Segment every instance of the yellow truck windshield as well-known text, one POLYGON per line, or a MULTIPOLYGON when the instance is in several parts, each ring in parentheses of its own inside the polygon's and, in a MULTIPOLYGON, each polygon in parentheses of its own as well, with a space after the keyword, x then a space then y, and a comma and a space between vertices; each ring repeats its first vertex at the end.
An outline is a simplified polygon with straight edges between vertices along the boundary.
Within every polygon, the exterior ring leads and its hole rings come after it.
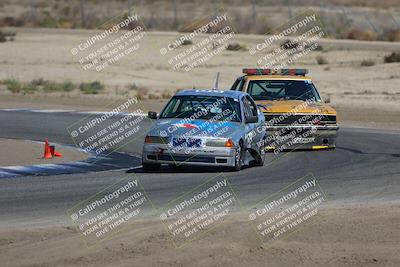
POLYGON ((315 87, 310 80, 305 80, 253 80, 249 82, 247 93, 248 92, 252 96, 254 100, 307 100, 320 101, 320 97, 315 87))

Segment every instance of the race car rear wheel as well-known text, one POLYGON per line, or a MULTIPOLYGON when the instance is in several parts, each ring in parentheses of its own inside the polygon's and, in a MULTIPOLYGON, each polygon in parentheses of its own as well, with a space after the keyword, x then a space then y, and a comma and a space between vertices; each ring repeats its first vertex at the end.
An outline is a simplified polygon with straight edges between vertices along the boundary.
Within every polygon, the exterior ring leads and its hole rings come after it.
POLYGON ((162 164, 148 163, 144 163, 143 161, 142 165, 144 172, 149 172, 158 171, 160 169, 161 165, 162 164))

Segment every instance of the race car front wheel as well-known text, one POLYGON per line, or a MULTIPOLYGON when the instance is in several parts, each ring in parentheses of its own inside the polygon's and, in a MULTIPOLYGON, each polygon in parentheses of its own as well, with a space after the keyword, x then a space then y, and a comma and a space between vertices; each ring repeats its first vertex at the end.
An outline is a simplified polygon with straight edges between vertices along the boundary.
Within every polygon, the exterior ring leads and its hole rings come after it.
POLYGON ((265 154, 265 150, 264 146, 266 137, 264 137, 263 140, 263 145, 261 145, 259 150, 255 155, 254 157, 255 161, 255 166, 263 166, 264 164, 266 155, 265 154))
POLYGON ((243 152, 244 151, 243 148, 242 144, 240 143, 238 147, 236 148, 235 153, 235 166, 233 168, 234 171, 240 171, 242 167, 243 157, 244 157, 243 152))

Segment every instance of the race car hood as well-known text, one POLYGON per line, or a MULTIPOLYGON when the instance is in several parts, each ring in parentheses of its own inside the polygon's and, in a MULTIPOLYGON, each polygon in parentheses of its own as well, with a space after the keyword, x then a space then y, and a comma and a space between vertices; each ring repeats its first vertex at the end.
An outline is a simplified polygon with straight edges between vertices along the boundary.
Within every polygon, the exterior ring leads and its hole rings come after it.
POLYGON ((306 101, 298 100, 259 100, 255 102, 260 108, 263 113, 284 113, 288 112, 301 113, 310 113, 319 114, 317 113, 326 114, 336 114, 337 112, 330 106, 325 103, 321 102, 317 102, 307 103, 306 101))
POLYGON ((201 135, 207 137, 226 138, 231 137, 235 131, 239 130, 240 123, 236 122, 222 121, 211 122, 206 120, 194 120, 186 122, 182 119, 159 119, 153 127, 149 133, 149 135, 154 136, 169 137, 188 136, 199 136, 201 135))

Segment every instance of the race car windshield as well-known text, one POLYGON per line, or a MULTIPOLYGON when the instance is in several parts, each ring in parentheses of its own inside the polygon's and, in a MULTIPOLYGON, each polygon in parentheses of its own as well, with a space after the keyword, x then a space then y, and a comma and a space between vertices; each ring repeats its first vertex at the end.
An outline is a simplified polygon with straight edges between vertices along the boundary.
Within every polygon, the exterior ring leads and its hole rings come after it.
POLYGON ((303 100, 320 101, 320 97, 314 85, 309 81, 285 80, 255 80, 249 82, 248 93, 252 96, 254 100, 303 100))
POLYGON ((160 118, 181 118, 200 119, 218 121, 225 121, 240 122, 241 120, 239 102, 229 97, 201 96, 174 96, 167 105, 163 112, 161 113, 160 118))

